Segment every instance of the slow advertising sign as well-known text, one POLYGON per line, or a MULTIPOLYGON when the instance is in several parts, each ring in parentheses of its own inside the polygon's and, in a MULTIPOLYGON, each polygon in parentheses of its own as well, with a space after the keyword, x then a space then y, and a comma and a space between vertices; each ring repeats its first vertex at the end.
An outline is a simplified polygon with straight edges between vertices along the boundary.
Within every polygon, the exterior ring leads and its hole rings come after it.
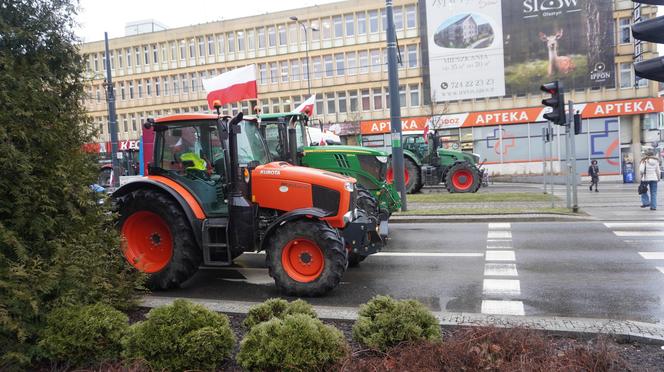
POLYGON ((556 80, 562 81, 566 90, 579 89, 590 87, 611 87, 615 85, 612 4, 610 0, 426 0, 429 57, 432 95, 436 102, 520 94, 537 93, 542 82, 556 80))

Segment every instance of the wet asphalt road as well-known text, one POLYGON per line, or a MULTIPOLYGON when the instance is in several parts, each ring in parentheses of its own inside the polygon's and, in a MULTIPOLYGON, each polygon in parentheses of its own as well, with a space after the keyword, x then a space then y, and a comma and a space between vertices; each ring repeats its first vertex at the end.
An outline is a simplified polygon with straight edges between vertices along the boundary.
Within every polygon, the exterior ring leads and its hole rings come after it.
MULTIPOLYGON (((371 256, 357 268, 349 268, 340 286, 325 297, 309 299, 313 304, 333 306, 358 306, 377 294, 384 294, 399 298, 415 298, 436 311, 601 318, 655 322, 664 322, 664 221, 647 223, 593 222, 548 222, 503 224, 473 223, 392 224, 390 233, 392 237, 385 255, 371 256)), ((242 255, 231 268, 203 268, 180 289, 154 293, 158 296, 244 301, 261 301, 279 295, 265 268, 263 254, 242 255)))

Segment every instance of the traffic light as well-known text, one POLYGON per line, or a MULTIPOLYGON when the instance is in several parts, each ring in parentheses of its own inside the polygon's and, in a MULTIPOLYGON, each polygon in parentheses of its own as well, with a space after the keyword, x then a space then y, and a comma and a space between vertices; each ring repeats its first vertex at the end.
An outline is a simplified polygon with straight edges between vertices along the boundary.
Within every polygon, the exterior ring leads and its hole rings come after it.
POLYGON ((574 134, 577 135, 581 133, 582 131, 582 120, 581 115, 577 110, 577 112, 574 116, 574 134))
POLYGON ((652 5, 664 5, 664 0, 634 0, 635 5, 634 12, 634 23, 632 26, 632 36, 636 39, 635 43, 634 68, 636 76, 642 78, 662 82, 664 82, 664 56, 643 60, 643 53, 642 42, 664 43, 664 16, 657 17, 652 19, 641 21, 641 4, 652 5))
POLYGON ((540 89, 544 92, 551 94, 552 97, 542 100, 542 104, 552 108, 551 112, 543 115, 544 118, 558 125, 566 125, 565 107, 564 94, 562 85, 558 80, 541 85, 540 89))

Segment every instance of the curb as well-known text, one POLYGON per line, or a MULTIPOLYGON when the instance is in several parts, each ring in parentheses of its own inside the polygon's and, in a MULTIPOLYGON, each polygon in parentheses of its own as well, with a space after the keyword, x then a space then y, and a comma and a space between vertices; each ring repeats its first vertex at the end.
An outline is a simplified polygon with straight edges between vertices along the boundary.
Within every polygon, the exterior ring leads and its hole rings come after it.
POLYGON ((458 223, 481 222, 566 222, 593 221, 596 219, 587 215, 579 216, 549 213, 543 214, 507 214, 485 215, 416 215, 392 216, 389 220, 390 223, 398 224, 401 223, 432 223, 441 222, 458 223))
MULTIPOLYGON (((550 316, 531 316, 493 315, 474 313, 433 312, 438 319, 441 326, 494 326, 502 328, 514 328, 518 327, 584 336, 598 334, 609 335, 630 341, 638 341, 646 343, 664 344, 664 325, 633 321, 550 316)), ((260 303, 258 302, 197 299, 189 298, 153 296, 142 296, 139 305, 150 308, 171 304, 175 299, 185 299, 204 306, 213 311, 228 313, 247 313, 250 307, 260 303)), ((348 320, 356 320, 358 316, 358 307, 340 307, 312 305, 321 319, 348 320)))

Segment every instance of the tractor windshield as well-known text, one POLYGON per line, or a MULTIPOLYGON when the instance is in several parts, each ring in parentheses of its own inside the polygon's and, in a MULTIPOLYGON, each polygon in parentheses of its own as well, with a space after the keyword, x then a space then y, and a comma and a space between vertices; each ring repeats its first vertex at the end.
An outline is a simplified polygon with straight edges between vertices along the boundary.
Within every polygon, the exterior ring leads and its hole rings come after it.
POLYGON ((207 122, 189 122, 183 125, 175 125, 169 126, 165 129, 158 132, 156 154, 154 165, 164 170, 176 172, 180 173, 184 171, 205 171, 211 167, 211 160, 217 158, 222 151, 218 134, 214 125, 207 122))
POLYGON ((241 126, 242 130, 240 134, 237 135, 238 149, 238 160, 241 165, 245 165, 252 161, 256 161, 261 164, 265 164, 269 162, 270 158, 268 154, 267 148, 259 130, 257 122, 245 120, 241 126))

